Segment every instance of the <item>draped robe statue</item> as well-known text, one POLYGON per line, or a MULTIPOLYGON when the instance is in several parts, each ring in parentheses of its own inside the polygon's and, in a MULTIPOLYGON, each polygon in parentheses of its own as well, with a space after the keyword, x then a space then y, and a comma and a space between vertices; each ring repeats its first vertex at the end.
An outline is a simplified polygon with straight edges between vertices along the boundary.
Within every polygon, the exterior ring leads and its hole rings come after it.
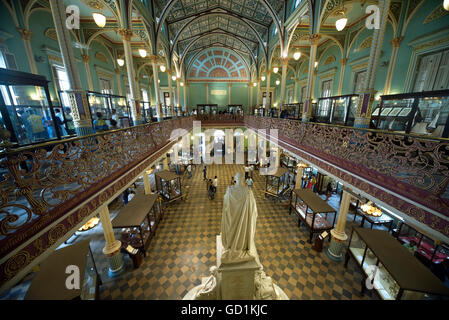
POLYGON ((237 263, 256 259, 258 261, 258 257, 254 239, 256 227, 257 211, 256 201, 252 191, 249 187, 244 184, 244 180, 240 172, 235 176, 236 184, 228 188, 224 197, 222 213, 222 226, 221 228, 223 251, 221 259, 222 263, 237 263))

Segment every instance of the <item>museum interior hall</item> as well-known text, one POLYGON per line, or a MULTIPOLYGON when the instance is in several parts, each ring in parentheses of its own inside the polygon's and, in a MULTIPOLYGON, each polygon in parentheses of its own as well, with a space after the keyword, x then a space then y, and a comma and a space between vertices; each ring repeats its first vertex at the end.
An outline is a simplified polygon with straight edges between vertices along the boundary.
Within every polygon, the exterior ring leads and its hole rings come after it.
POLYGON ((449 300, 449 0, 17 0, 0 0, 0 300, 402 300, 449 300))

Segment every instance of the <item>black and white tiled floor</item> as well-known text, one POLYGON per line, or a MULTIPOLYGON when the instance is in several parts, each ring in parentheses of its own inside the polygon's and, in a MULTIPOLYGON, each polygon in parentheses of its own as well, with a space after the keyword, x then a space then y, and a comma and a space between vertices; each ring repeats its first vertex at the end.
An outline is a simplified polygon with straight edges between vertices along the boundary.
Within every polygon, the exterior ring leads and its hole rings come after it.
MULTIPOLYGON (((100 287, 100 299, 181 299, 193 287, 200 284, 202 277, 209 275, 209 268, 216 263, 216 235, 220 233, 222 200, 227 187, 237 172, 244 172, 242 165, 210 165, 208 169, 208 177, 218 176, 218 190, 214 200, 208 200, 201 165, 193 170, 193 178, 184 180, 184 190, 187 195, 185 201, 178 201, 171 204, 166 208, 163 219, 148 249, 142 265, 137 269, 133 269, 130 259, 125 255, 126 269, 124 273, 113 279, 107 275, 108 262, 102 251, 104 240, 101 224, 89 231, 81 234, 74 242, 89 237, 97 266, 104 284, 100 287)), ((352 261, 346 270, 341 263, 332 262, 324 253, 330 243, 325 241, 323 252, 319 253, 313 250, 311 244, 307 243, 309 233, 305 226, 297 228, 297 219, 295 215, 289 215, 287 203, 280 203, 264 196, 265 179, 255 171, 253 191, 256 197, 258 212, 256 235, 256 244, 261 261, 268 276, 272 277, 276 284, 281 287, 290 299, 332 299, 336 300, 361 299, 376 299, 373 293, 363 297, 359 295, 362 276, 352 261)), ((27 287, 21 291, 15 288, 1 298, 5 299, 20 299, 27 287)), ((123 205, 121 198, 109 205, 112 219, 123 205)), ((338 210, 339 197, 334 195, 328 202, 338 210)), ((348 235, 352 224, 352 215, 348 215, 347 226, 348 235)), ((143 193, 143 183, 139 183, 138 191, 143 193)), ((119 238, 119 229, 115 234, 119 238)))

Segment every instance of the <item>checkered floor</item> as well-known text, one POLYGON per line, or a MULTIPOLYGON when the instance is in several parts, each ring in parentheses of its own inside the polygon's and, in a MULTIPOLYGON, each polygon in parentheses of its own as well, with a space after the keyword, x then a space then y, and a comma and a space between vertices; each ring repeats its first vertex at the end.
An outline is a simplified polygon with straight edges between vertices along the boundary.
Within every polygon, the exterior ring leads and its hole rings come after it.
MULTIPOLYGON (((216 263, 216 235, 220 233, 222 200, 227 187, 230 185, 231 179, 238 171, 244 173, 242 165, 210 165, 207 172, 209 179, 218 176, 218 190, 214 200, 208 199, 201 165, 193 170, 193 178, 184 180, 184 187, 187 197, 184 201, 177 201, 167 207, 162 221, 148 249, 142 265, 137 269, 133 269, 130 259, 125 255, 126 271, 114 279, 108 277, 108 261, 102 253, 104 242, 101 225, 69 241, 79 241, 89 236, 97 267, 104 283, 100 288, 100 299, 181 299, 192 288, 201 283, 201 278, 209 275, 209 268, 216 263)), ((360 299, 376 299, 374 294, 370 293, 362 298, 359 294, 362 276, 351 260, 347 269, 340 263, 333 262, 324 254, 329 244, 326 240, 322 253, 313 250, 311 244, 307 243, 309 232, 304 226, 297 228, 297 217, 288 213, 287 203, 280 203, 264 196, 265 178, 254 171, 254 188, 258 209, 256 243, 260 259, 268 276, 272 277, 276 284, 281 287, 290 299, 332 299, 337 300, 360 299)), ((110 207, 112 219, 123 205, 121 199, 117 199, 110 207)), ((7 299, 22 298, 15 287, 9 294, 3 297, 7 299)), ((339 197, 334 195, 328 202, 338 210, 339 197)), ((350 214, 347 224, 348 235, 353 222, 350 214)), ((143 192, 143 183, 138 183, 138 192, 143 192)), ((117 230, 116 236, 120 238, 117 230)))

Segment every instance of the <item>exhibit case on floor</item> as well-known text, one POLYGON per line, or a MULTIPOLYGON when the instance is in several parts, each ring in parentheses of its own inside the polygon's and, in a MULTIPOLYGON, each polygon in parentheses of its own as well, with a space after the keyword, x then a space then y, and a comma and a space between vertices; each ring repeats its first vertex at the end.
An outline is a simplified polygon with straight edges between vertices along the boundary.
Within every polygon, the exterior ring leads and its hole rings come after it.
POLYGON ((363 274, 363 279, 361 283, 361 294, 363 295, 366 289, 373 289, 382 300, 415 300, 426 299, 425 294, 440 296, 449 296, 449 289, 428 269, 422 264, 403 246, 385 231, 353 227, 345 257, 345 265, 346 269, 351 256, 363 274))
POLYGON ((373 110, 371 118, 371 128, 392 131, 402 133, 420 135, 438 138, 449 138, 449 90, 441 90, 439 91, 421 92, 382 96, 380 104, 373 110))
POLYGON ((117 215, 112 221, 113 228, 121 229, 121 238, 122 244, 125 248, 129 245, 135 248, 142 250, 145 255, 151 240, 154 236, 159 223, 162 218, 162 213, 158 194, 138 194, 132 198, 132 199, 117 215))
POLYGON ((286 113, 286 118, 291 119, 295 119, 295 120, 299 119, 301 115, 300 110, 300 104, 298 103, 294 104, 287 104, 283 105, 283 109, 287 114, 286 113))
POLYGON ((266 175, 266 183, 265 196, 270 195, 276 197, 281 197, 289 188, 289 186, 287 182, 287 176, 289 172, 287 168, 282 167, 278 167, 277 172, 274 174, 269 175, 271 174, 266 175))
POLYGON ((241 104, 235 105, 235 104, 233 105, 229 105, 227 106, 227 110, 229 113, 243 115, 243 106, 241 104))
POLYGON ((172 172, 168 171, 163 171, 155 173, 157 191, 158 191, 165 201, 172 201, 182 197, 181 181, 180 176, 172 172))
POLYGON ((39 265, 39 270, 34 277, 28 290, 25 296, 25 300, 72 300, 76 299, 89 300, 97 299, 99 294, 99 287, 102 282, 97 270, 90 246, 90 240, 82 240, 72 245, 64 247, 55 251, 39 265), (78 267, 80 278, 79 288, 66 288, 66 279, 69 276, 65 269, 70 265, 78 267))
POLYGON ((308 243, 311 243, 315 233, 321 233, 324 231, 329 231, 334 227, 336 216, 336 210, 327 204, 327 202, 322 199, 309 189, 294 189, 291 195, 289 210, 289 215, 291 215, 292 211, 298 216, 298 227, 300 227, 302 221, 310 231, 308 243))

